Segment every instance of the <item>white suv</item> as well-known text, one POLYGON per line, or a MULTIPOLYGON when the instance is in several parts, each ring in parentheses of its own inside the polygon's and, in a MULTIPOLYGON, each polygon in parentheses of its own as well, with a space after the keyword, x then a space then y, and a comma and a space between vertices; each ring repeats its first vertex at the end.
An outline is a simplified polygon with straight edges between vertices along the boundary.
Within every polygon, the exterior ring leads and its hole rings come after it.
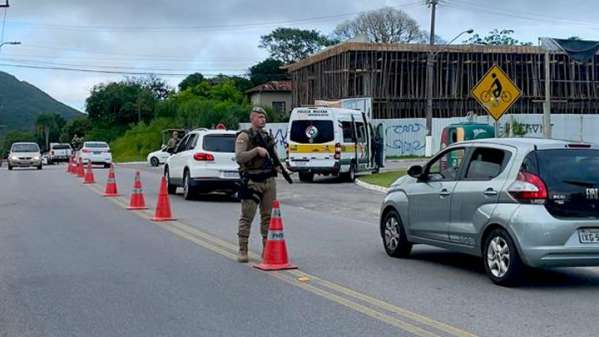
POLYGON ((188 200, 193 199, 197 193, 205 193, 218 191, 233 195, 239 190, 239 167, 235 158, 235 149, 236 131, 196 129, 190 132, 180 141, 173 155, 168 158, 165 165, 164 173, 167 178, 169 194, 175 194, 177 187, 184 187, 184 198, 188 200))

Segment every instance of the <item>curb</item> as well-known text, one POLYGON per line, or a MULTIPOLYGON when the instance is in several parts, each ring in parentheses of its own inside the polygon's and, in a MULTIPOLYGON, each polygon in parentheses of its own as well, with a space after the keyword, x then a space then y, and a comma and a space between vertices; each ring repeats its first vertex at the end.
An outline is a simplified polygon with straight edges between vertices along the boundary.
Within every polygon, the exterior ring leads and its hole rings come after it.
POLYGON ((355 184, 363 188, 379 192, 383 193, 387 193, 389 189, 389 188, 382 187, 377 185, 366 183, 358 179, 356 179, 355 182, 355 184))

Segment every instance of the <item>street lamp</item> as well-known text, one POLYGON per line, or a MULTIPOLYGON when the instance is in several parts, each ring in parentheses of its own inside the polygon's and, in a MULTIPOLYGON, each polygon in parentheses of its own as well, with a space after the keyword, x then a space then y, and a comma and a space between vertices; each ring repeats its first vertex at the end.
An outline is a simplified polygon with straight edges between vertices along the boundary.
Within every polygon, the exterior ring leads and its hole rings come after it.
MULTIPOLYGON (((427 135, 425 141, 425 157, 432 157, 432 141, 433 97, 433 70, 434 72, 433 63, 434 59, 441 50, 440 48, 435 52, 433 52, 432 47, 428 54, 427 61, 427 66, 426 79, 427 83, 426 92, 427 96, 426 115, 426 123, 427 135)), ((462 32, 456 36, 448 43, 440 46, 441 47, 447 46, 451 44, 463 35, 466 34, 471 34, 475 31, 473 29, 469 29, 462 32)), ((431 46, 435 45, 434 44, 434 37, 431 37, 431 46)))

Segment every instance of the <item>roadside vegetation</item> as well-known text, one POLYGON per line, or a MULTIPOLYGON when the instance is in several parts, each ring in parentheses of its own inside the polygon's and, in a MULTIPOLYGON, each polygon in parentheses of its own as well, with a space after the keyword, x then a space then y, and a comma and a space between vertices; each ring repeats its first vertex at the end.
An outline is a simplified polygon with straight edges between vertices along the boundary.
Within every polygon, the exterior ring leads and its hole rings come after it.
POLYGON ((396 171, 391 171, 375 174, 363 176, 359 177, 358 179, 366 183, 383 187, 387 188, 391 186, 397 179, 405 175, 406 175, 406 171, 402 170, 396 171))

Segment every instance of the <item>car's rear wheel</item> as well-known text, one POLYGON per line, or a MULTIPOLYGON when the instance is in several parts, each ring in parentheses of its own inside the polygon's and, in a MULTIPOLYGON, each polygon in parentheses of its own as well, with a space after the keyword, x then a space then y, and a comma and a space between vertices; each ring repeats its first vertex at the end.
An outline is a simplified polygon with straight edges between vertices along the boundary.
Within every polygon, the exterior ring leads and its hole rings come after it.
POLYGON ((386 213, 381 224, 381 233, 385 250, 389 256, 401 258, 409 256, 413 245, 408 241, 400 216, 394 209, 386 213))
POLYGON ((172 184, 171 183, 170 179, 169 168, 167 167, 165 167, 165 174, 167 182, 167 188, 168 194, 176 194, 176 192, 177 186, 172 184))
POLYGON ((8 170, 12 170, 13 168, 9 163, 8 166, 8 170))
POLYGON ((41 164, 37 166, 37 170, 42 170, 42 166, 44 165, 41 164))
POLYGON ((314 176, 314 174, 309 172, 299 172, 299 178, 301 182, 313 182, 314 176))
POLYGON ((355 182, 356 174, 356 167, 355 163, 352 163, 348 172, 346 173, 345 174, 345 180, 349 182, 355 182))
POLYGON ((484 264, 485 270, 489 278, 496 284, 504 286, 512 286, 516 285, 521 281, 524 270, 524 266, 513 241, 508 233, 503 229, 498 229, 493 230, 487 237, 485 241, 483 253, 484 264))
POLYGON ((183 190, 184 188, 183 195, 185 200, 192 200, 196 197, 197 193, 195 189, 191 184, 191 180, 190 176, 189 171, 186 170, 184 173, 183 190))
POLYGON ((150 160, 150 162, 151 166, 156 167, 158 167, 160 163, 159 164, 159 159, 155 157, 152 157, 150 160))
POLYGON ((105 163, 104 166, 104 168, 110 168, 111 164, 109 163, 105 163))

